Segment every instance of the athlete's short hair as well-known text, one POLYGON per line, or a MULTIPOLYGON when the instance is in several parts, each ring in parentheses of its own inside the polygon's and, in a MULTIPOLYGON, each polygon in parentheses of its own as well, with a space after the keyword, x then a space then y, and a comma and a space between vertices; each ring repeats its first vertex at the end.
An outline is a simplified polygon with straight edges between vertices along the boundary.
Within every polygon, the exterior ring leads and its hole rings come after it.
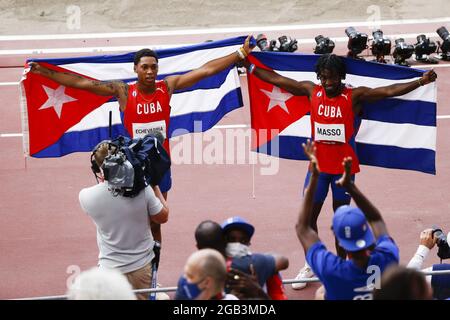
POLYGON ((226 280, 227 271, 226 270, 226 263, 223 255, 216 250, 212 249, 202 249, 193 253, 188 259, 187 264, 195 265, 197 270, 200 274, 199 278, 203 278, 208 276, 212 278, 214 282, 215 290, 223 290, 226 280))
POLYGON ((145 48, 136 52, 134 58, 134 65, 137 65, 142 57, 153 57, 157 60, 155 61, 158 62, 158 58, 157 54, 153 50, 146 48, 145 48))
POLYGON ((200 223, 197 227, 195 231, 195 237, 197 244, 197 248, 200 249, 210 248, 218 251, 223 254, 225 253, 225 249, 226 245, 225 239, 222 228, 218 223, 211 220, 205 220, 200 223))
POLYGON ((341 79, 345 79, 346 75, 346 65, 343 59, 340 57, 334 54, 324 54, 320 56, 315 65, 315 71, 317 75, 318 78, 323 70, 329 70, 336 73, 340 76, 341 79))
POLYGON ((95 267, 83 272, 80 275, 76 277, 73 283, 68 290, 67 294, 69 300, 136 300, 136 297, 132 289, 132 287, 125 276, 115 269, 106 269, 95 267))

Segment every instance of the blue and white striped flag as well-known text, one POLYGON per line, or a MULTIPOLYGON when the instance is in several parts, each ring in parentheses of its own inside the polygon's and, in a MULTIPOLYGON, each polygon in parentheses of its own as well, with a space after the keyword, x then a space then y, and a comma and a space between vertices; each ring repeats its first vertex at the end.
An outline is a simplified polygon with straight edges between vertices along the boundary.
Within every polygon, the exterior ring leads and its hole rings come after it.
MULTIPOLYGON (((109 111, 112 111, 112 136, 126 135, 121 119, 118 102, 115 98, 100 99, 76 89, 66 88, 48 79, 25 71, 21 84, 22 119, 24 138, 24 153, 36 157, 59 157, 73 152, 90 151, 99 142, 109 137, 109 111), (58 107, 53 106, 57 100, 58 107)), ((215 75, 202 80, 192 87, 175 92, 171 99, 171 116, 168 134, 170 138, 176 129, 181 129, 175 132, 194 132, 194 121, 201 121, 203 131, 210 129, 228 112, 243 106, 239 77, 235 65, 215 75)), ((235 51, 244 43, 245 37, 238 37, 229 39, 176 48, 156 50, 159 57, 159 69, 158 80, 170 75, 185 73, 197 68, 209 61, 229 54, 235 51)), ((126 54, 55 59, 43 59, 33 60, 55 70, 74 72, 86 77, 104 81, 121 80, 128 82, 136 81, 133 65, 134 52, 126 54)))
MULTIPOLYGON (((405 95, 364 104, 360 128, 356 138, 356 148, 361 164, 390 168, 414 170, 432 174, 436 173, 435 165, 436 145, 436 82, 418 88, 405 95)), ((309 114, 301 105, 309 102, 292 99, 286 102, 290 114, 276 136, 278 145, 274 148, 274 141, 270 140, 257 144, 258 151, 290 159, 306 159, 300 144, 310 138, 311 130, 309 114), (296 104, 296 108, 291 108, 289 102, 293 102, 292 107, 296 104)), ((373 88, 403 82, 407 82, 421 77, 424 71, 394 65, 390 65, 345 58, 347 69, 347 76, 345 82, 353 87, 364 86, 373 88)), ((300 81, 307 80, 319 83, 314 70, 314 66, 319 56, 281 53, 256 52, 252 54, 255 63, 260 63, 284 76, 300 81)), ((252 106, 252 124, 254 124, 256 110, 252 106)), ((272 120, 268 118, 264 124, 269 130, 272 120)), ((252 81, 252 75, 249 80, 250 84, 249 93, 258 91, 251 88, 252 81)), ((256 99, 250 95, 251 104, 257 105, 256 99)))

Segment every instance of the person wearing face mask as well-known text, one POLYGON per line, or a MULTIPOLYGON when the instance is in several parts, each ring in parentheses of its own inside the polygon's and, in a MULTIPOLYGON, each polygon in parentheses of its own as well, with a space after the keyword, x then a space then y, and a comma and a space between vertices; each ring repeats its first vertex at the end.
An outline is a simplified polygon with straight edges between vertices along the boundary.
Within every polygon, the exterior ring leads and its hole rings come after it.
POLYGON ((216 250, 212 249, 202 249, 191 254, 186 263, 184 269, 184 274, 178 284, 178 289, 183 292, 184 296, 190 300, 239 300, 235 295, 225 293, 225 284, 227 277, 226 265, 224 257, 216 250))
MULTIPOLYGON (((234 295, 240 299, 270 299, 257 282, 254 270, 252 274, 247 274, 239 270, 233 269, 227 267, 227 273, 226 292, 234 295)), ((221 225, 214 221, 210 220, 204 220, 195 228, 195 236, 196 246, 198 250, 207 249, 213 249, 218 251, 226 259, 226 244, 225 239, 221 225)), ((182 288, 187 282, 183 274, 179 279, 175 296, 175 300, 189 300, 190 298, 189 292, 182 288)))
POLYGON ((237 216, 226 219, 222 224, 222 227, 226 242, 226 248, 227 264, 230 268, 239 270, 248 274, 254 273, 256 275, 259 285, 266 290, 269 295, 273 299, 286 299, 279 272, 288 268, 289 262, 287 258, 278 254, 268 254, 252 253, 250 250, 250 241, 255 231, 254 227, 241 217, 237 216), (273 293, 277 287, 277 293, 273 293), (267 289, 272 288, 272 290, 267 289))

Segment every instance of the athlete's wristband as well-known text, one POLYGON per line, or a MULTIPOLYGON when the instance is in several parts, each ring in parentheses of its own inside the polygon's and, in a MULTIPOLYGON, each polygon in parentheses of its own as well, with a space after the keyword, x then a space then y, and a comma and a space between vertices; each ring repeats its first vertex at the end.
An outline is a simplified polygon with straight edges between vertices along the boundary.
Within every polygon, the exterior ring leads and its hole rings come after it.
POLYGON ((419 85, 422 86, 425 84, 422 82, 422 78, 419 78, 418 81, 419 85))
POLYGON ((244 56, 245 57, 249 56, 247 55, 249 54, 245 51, 244 47, 240 47, 239 49, 242 53, 244 56))
POLYGON ((241 47, 236 51, 241 60, 244 60, 247 56, 248 55, 243 47, 241 47))
POLYGON ((240 49, 239 48, 236 52, 241 60, 244 60, 245 58, 244 54, 242 53, 240 49))

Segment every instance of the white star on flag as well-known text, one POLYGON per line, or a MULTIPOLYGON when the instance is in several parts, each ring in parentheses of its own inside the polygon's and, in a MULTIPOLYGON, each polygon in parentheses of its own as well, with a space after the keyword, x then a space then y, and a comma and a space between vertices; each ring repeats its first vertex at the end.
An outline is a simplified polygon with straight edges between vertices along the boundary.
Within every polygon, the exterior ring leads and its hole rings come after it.
POLYGON ((64 93, 65 88, 64 86, 60 86, 56 89, 52 89, 43 85, 44 86, 42 86, 46 93, 48 97, 47 101, 37 110, 40 110, 48 108, 54 108, 54 109, 60 119, 61 117, 62 108, 64 104, 70 102, 78 100, 73 98, 69 96, 64 93))
POLYGON ((268 112, 274 107, 278 105, 280 107, 289 114, 289 113, 288 109, 286 105, 286 101, 290 99, 293 95, 291 93, 285 92, 281 92, 280 88, 274 86, 272 91, 271 92, 263 89, 259 89, 270 98, 270 100, 267 112, 268 112))

